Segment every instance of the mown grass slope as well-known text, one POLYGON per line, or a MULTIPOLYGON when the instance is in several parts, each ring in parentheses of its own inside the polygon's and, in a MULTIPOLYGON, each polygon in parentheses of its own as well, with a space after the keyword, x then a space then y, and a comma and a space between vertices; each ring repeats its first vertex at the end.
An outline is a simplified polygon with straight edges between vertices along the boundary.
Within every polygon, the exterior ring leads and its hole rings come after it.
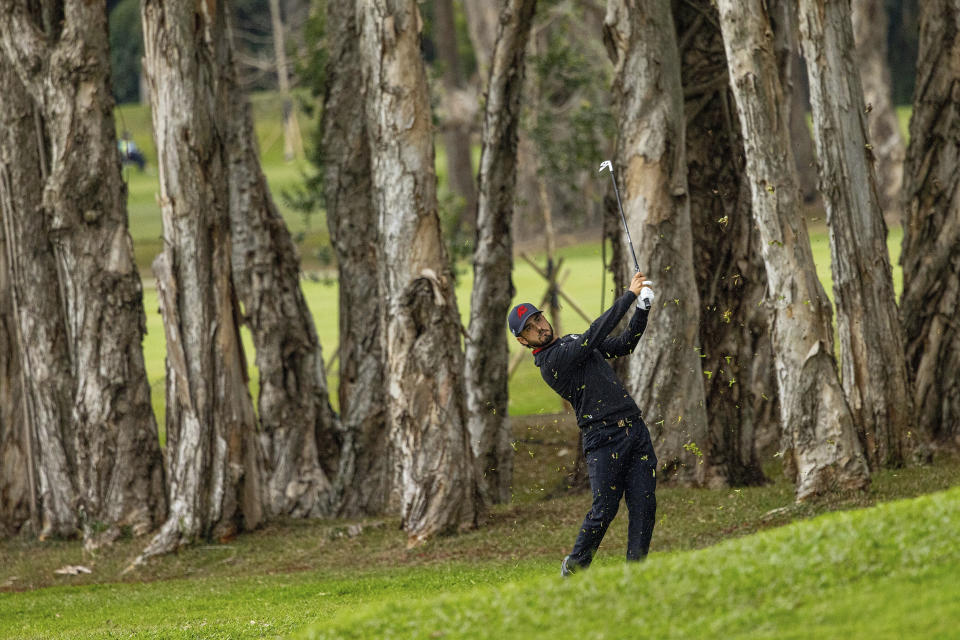
POLYGON ((960 488, 858 511, 835 513, 695 551, 653 556, 644 564, 601 567, 564 581, 555 576, 531 578, 508 584, 411 602, 396 598, 344 613, 304 635, 309 638, 461 638, 498 640, 502 638, 801 638, 914 638, 955 637, 960 621, 960 549, 955 538, 960 526, 960 488))

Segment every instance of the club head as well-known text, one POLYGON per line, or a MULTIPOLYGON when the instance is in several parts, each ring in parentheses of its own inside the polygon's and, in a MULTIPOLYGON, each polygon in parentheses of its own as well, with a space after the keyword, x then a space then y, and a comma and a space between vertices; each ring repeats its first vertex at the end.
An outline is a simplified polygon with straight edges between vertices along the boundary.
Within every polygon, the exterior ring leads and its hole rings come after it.
POLYGON ((598 172, 602 172, 605 168, 611 171, 612 174, 612 162, 608 160, 606 161, 605 161, 601 164, 598 172))

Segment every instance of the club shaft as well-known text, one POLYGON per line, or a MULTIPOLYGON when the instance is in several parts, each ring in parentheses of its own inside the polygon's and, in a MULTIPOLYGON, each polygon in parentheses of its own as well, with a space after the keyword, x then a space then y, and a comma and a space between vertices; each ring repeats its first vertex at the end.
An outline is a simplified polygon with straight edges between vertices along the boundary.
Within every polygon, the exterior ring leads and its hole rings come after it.
POLYGON ((639 265, 628 226, 624 215, 617 185, 612 167, 611 166, 610 174, 618 205, 618 207, 622 222, 624 227, 635 265, 636 272, 640 271, 639 265))

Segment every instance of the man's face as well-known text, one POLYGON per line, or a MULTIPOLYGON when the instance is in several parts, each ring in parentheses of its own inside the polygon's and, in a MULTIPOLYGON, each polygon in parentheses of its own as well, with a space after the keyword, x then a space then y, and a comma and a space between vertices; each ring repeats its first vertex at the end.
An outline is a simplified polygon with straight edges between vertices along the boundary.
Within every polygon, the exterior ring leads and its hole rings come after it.
POLYGON ((543 315, 544 314, 538 312, 529 320, 517 338, 518 341, 525 346, 533 348, 541 347, 550 344, 554 339, 553 328, 543 315))

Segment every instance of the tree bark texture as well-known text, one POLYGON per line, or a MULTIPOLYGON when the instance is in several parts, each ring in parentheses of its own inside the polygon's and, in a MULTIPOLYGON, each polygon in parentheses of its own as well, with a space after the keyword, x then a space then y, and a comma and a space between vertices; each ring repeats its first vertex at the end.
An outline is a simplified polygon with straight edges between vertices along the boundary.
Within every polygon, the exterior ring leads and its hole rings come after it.
MULTIPOLYGON (((377 214, 372 197, 370 148, 364 111, 365 94, 359 45, 360 29, 356 4, 351 2, 328 2, 326 24, 329 56, 323 109, 322 138, 326 213, 331 242, 336 253, 339 278, 339 404, 343 440, 339 468, 333 482, 341 516, 383 513, 391 506, 391 495, 397 495, 386 418, 385 357, 381 341, 384 323, 382 315, 383 295, 379 287, 378 272, 381 256, 377 214)), ((399 498, 392 501, 399 511, 399 498)))
POLYGON ((437 209, 432 131, 425 70, 419 51, 419 14, 415 0, 372 0, 362 3, 361 57, 366 91, 366 114, 371 150, 373 198, 383 249, 380 277, 387 367, 388 421, 399 461, 402 525, 412 546, 440 533, 476 525, 481 505, 464 410, 463 387, 463 357, 460 345, 460 324, 449 265, 441 237, 437 209))
POLYGON ((265 501, 264 476, 252 402, 249 394, 245 357, 239 333, 240 307, 231 272, 230 159, 223 143, 231 133, 218 116, 238 107, 226 100, 234 96, 219 86, 230 63, 226 33, 228 17, 221 3, 197 5, 186 0, 148 0, 142 7, 145 55, 160 176, 160 203, 163 220, 164 249, 153 264, 167 341, 166 416, 169 517, 140 559, 172 550, 199 537, 226 539, 242 529, 254 529, 264 517, 265 501))
POLYGON ((448 179, 451 190, 463 200, 463 207, 460 219, 460 230, 468 233, 476 228, 477 208, 477 187, 474 181, 471 154, 471 115, 476 110, 458 108, 458 103, 462 103, 466 88, 464 75, 461 69, 456 37, 453 0, 434 0, 436 26, 435 31, 438 59, 442 66, 441 76, 443 89, 444 117, 440 125, 446 153, 448 179))
POLYGON ((912 425, 912 406, 904 358, 903 334, 895 301, 883 213, 879 204, 858 70, 853 61, 854 41, 846 3, 819 0, 800 0, 798 17, 811 88, 815 139, 821 187, 827 210, 841 358, 841 379, 862 447, 872 470, 881 466, 899 466, 903 459, 903 438, 912 425))
MULTIPOLYGON (((27 505, 38 515, 39 537, 75 535, 80 528, 72 419, 74 378, 71 371, 56 261, 42 199, 46 167, 42 161, 42 116, 9 62, 0 54, 0 220, 0 234, 5 238, 2 254, 6 321, 4 372, 5 395, 21 397, 17 404, 3 403, 7 448, 3 452, 3 476, 10 484, 4 490, 2 509, 12 515, 19 511, 20 482, 34 483, 27 505)), ((12 519, 6 528, 18 529, 22 523, 12 519)))
MULTIPOLYGON (((709 435, 698 343, 700 301, 693 269, 692 236, 685 158, 685 128, 678 48, 669 1, 639 2, 632 0, 609 0, 605 22, 605 38, 613 44, 615 75, 613 91, 618 113, 618 136, 615 160, 624 211, 643 271, 655 282, 659 298, 650 313, 647 330, 631 359, 627 384, 644 413, 661 466, 661 479, 689 485, 724 483, 721 471, 704 455, 709 435)), ((619 269, 633 273, 632 258, 627 250, 619 269)))
POLYGON ((779 432, 769 313, 762 305, 766 287, 766 275, 759 246, 760 238, 752 219, 749 187, 746 179, 742 141, 733 98, 729 91, 729 78, 716 9, 708 0, 675 5, 675 19, 681 51, 686 123, 686 160, 694 245, 694 264, 702 308, 700 322, 701 360, 709 428, 707 452, 715 464, 723 468, 730 484, 738 486, 762 484, 765 480, 756 449, 757 434, 768 431, 779 432))
POLYGON ((512 280, 513 259, 512 222, 515 197, 518 133, 525 64, 524 57, 537 0, 513 0, 504 6, 486 94, 479 180, 479 203, 474 261, 474 281, 471 300, 471 316, 466 345, 465 385, 468 425, 473 453, 478 461, 482 487, 488 502, 507 503, 511 499, 513 457, 511 425, 508 413, 508 346, 505 322, 515 291, 512 280))
POLYGON ((902 258, 904 287, 901 302, 901 316, 906 335, 907 366, 912 380, 918 427, 921 433, 942 443, 960 444, 960 330, 955 315, 960 305, 960 136, 960 8, 960 0, 932 0, 921 5, 918 71, 909 145, 905 165, 904 200, 904 235, 902 258))
POLYGON ((817 171, 813 142, 806 115, 809 107, 808 86, 805 66, 800 48, 797 22, 795 0, 771 0, 768 5, 781 86, 789 110, 790 136, 798 177, 798 184, 804 202, 813 202, 818 198, 817 171))
POLYGON ((899 205, 899 195, 902 182, 905 145, 892 100, 890 67, 887 61, 888 49, 887 43, 888 21, 883 0, 851 0, 850 7, 855 45, 855 59, 861 80, 868 128, 868 142, 871 146, 877 182, 877 189, 883 211, 893 213, 899 205))
POLYGON ((769 303, 773 308, 773 344, 785 448, 790 457, 787 471, 794 476, 797 500, 839 488, 860 488, 868 485, 869 473, 839 381, 833 354, 831 313, 829 302, 816 274, 807 231, 799 214, 797 178, 789 141, 789 126, 777 69, 769 18, 761 0, 719 0, 721 27, 744 143, 747 171, 755 220, 760 227, 762 251, 768 279, 769 303))
MULTIPOLYGON (((15 535, 22 529, 36 527, 38 501, 32 449, 35 444, 27 407, 28 385, 25 369, 22 364, 16 298, 9 258, 13 256, 12 238, 8 238, 6 229, 11 226, 8 217, 12 218, 19 209, 13 202, 11 174, 17 167, 12 164, 21 158, 11 157, 22 149, 16 147, 17 136, 29 132, 25 127, 31 123, 32 106, 19 81, 0 52, 0 179, 0 537, 15 535)), ((39 191, 34 191, 34 197, 39 197, 39 191)))
MULTIPOLYGON (((50 375, 58 376, 56 395, 67 391, 71 397, 57 429, 72 442, 64 444, 65 465, 72 465, 76 495, 76 518, 89 544, 116 536, 124 526, 139 534, 152 529, 164 514, 162 463, 141 346, 145 326, 141 282, 133 260, 132 241, 127 228, 126 196, 117 149, 111 92, 106 9, 102 3, 49 0, 31 8, 20 0, 5 0, 0 7, 0 38, 6 56, 39 109, 46 137, 42 150, 49 169, 43 174, 41 209, 20 212, 42 218, 49 247, 42 249, 45 271, 51 254, 55 262, 56 277, 43 282, 48 288, 57 283, 66 359, 50 361, 50 375), (68 362, 69 381, 56 369, 68 362)), ((64 533, 66 523, 49 523, 53 529, 64 533)), ((64 475, 48 481, 66 483, 64 475)), ((59 341, 49 334, 42 340, 59 341)))
MULTIPOLYGON (((229 34, 226 68, 221 68, 218 91, 224 93, 221 104, 231 105, 228 111, 209 114, 212 119, 220 118, 229 132, 225 143, 228 162, 231 262, 235 289, 253 340, 259 374, 258 414, 267 481, 267 511, 272 516, 314 517, 333 513, 331 476, 337 470, 341 437, 336 417, 330 405, 323 356, 312 316, 300 286, 300 261, 291 236, 274 202, 260 165, 250 103, 238 84, 229 34)), ((212 67, 207 77, 216 77, 212 67)))

